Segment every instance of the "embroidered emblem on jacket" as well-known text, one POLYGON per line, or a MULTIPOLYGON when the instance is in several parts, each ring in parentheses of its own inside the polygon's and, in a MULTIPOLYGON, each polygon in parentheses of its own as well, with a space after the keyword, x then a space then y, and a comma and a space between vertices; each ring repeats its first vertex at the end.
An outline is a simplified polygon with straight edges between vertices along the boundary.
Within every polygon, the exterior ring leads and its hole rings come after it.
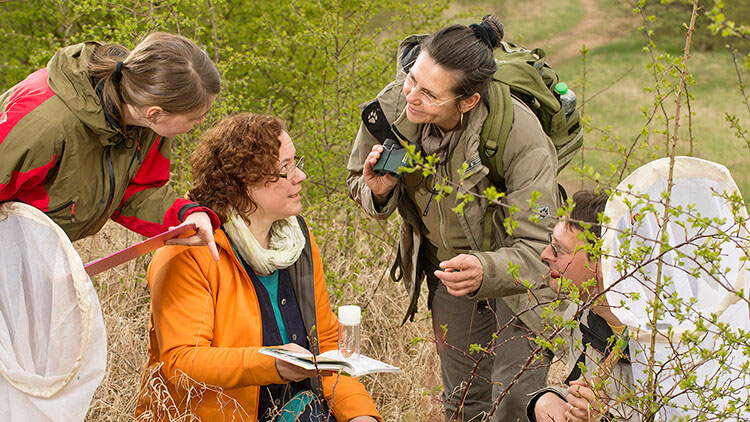
POLYGON ((536 213, 539 215, 540 219, 544 219, 550 217, 550 206, 548 205, 545 205, 536 207, 535 208, 536 213))

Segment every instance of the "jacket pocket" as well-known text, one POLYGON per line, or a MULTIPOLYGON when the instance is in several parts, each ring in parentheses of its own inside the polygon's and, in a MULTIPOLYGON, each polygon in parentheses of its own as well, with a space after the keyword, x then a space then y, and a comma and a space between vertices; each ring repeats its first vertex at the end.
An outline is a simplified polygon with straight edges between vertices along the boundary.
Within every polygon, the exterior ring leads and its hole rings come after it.
POLYGON ((46 212, 49 217, 59 225, 66 224, 74 224, 78 221, 75 214, 75 210, 76 202, 71 200, 63 204, 53 208, 46 212))

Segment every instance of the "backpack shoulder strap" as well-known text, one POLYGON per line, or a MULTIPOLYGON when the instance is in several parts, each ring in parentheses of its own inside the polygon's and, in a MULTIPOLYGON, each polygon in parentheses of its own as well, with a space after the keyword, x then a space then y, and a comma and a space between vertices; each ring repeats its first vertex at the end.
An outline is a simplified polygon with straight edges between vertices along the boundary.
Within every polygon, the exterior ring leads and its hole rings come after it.
POLYGON ((493 80, 489 88, 489 105, 488 116, 484 122, 480 136, 479 155, 483 164, 489 168, 489 177, 493 184, 504 189, 503 154, 506 142, 513 123, 513 107, 509 85, 493 80))
MULTIPOLYGON (((490 83, 489 92, 489 106, 488 115, 483 125, 480 135, 479 155, 482 162, 489 170, 488 176, 493 185, 499 190, 505 191, 505 185, 503 167, 503 155, 505 147, 513 121, 513 105, 509 85, 494 80, 490 83)), ((491 249, 492 229, 492 218, 497 207, 493 204, 489 204, 486 210, 484 220, 482 250, 487 251, 491 249)))

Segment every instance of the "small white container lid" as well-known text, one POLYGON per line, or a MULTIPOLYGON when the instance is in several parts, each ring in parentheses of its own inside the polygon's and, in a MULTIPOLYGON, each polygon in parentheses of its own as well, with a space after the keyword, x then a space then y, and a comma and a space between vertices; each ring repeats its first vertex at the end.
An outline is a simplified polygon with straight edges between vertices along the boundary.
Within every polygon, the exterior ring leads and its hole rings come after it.
POLYGON ((357 325, 361 323, 361 310, 359 306, 355 305, 346 305, 338 307, 338 316, 340 324, 349 325, 357 325))

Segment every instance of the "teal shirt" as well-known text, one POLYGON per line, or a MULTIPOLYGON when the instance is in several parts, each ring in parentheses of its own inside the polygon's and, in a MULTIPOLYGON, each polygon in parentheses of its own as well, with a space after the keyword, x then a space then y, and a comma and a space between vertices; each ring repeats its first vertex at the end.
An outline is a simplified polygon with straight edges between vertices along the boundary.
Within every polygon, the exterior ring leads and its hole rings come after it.
POLYGON ((256 275, 265 288, 269 296, 272 305, 274 316, 284 345, 289 343, 289 339, 279 306, 278 297, 279 271, 277 270, 270 275, 265 276, 261 275, 256 275))

